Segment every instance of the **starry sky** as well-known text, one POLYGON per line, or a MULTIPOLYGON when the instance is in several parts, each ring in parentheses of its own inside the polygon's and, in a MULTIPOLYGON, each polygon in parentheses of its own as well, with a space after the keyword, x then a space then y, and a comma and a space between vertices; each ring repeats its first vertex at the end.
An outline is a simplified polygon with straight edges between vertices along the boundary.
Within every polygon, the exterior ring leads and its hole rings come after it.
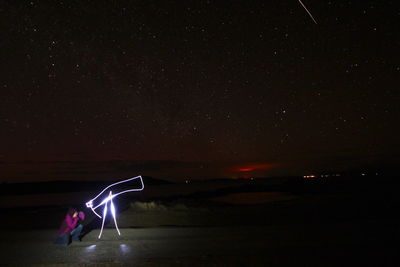
POLYGON ((399 133, 400 21, 400 9, 396 1, 327 1, 307 0, 303 1, 316 20, 316 25, 297 0, 273 1, 204 1, 200 0, 178 1, 0 1, 0 74, 0 180, 5 181, 117 178, 142 174, 173 180, 288 175, 341 170, 363 166, 399 162, 399 133))

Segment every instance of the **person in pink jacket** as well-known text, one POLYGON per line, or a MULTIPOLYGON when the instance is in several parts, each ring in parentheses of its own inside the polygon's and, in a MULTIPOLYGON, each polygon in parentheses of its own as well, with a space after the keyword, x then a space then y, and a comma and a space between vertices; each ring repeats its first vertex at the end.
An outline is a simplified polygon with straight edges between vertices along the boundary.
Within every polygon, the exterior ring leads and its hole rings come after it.
POLYGON ((77 210, 73 208, 69 208, 64 220, 62 221, 58 234, 59 235, 55 238, 54 243, 61 245, 66 246, 71 242, 76 241, 80 241, 80 234, 82 230, 83 226, 82 224, 78 224, 79 220, 83 220, 85 219, 85 215, 82 211, 78 212, 77 210))

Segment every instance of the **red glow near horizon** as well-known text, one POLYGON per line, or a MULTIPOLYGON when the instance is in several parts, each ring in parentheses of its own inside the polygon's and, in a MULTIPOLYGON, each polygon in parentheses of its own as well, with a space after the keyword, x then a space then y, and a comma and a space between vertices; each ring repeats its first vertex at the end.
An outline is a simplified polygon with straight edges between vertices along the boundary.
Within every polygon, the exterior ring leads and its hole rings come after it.
POLYGON ((242 172, 252 171, 254 169, 252 168, 242 168, 238 170, 242 172))
POLYGON ((253 164, 255 165, 251 165, 237 168, 236 171, 243 172, 248 172, 258 170, 263 170, 270 169, 276 166, 276 164, 253 164))

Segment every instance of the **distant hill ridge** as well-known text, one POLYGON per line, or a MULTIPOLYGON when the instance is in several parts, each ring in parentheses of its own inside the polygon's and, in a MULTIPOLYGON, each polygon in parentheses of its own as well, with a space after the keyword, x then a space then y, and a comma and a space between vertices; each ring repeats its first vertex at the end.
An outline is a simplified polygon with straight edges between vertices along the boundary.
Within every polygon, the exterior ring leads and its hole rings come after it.
MULTIPOLYGON (((111 183, 119 181, 124 179, 120 179, 113 181, 107 180, 95 181, 72 181, 68 180, 54 181, 34 182, 22 183, 4 183, 0 184, 0 195, 16 195, 39 194, 61 193, 72 192, 76 192, 96 190, 105 187, 111 183)), ((156 185, 169 184, 172 182, 166 180, 158 179, 146 176, 143 176, 144 184, 147 185, 156 185)))

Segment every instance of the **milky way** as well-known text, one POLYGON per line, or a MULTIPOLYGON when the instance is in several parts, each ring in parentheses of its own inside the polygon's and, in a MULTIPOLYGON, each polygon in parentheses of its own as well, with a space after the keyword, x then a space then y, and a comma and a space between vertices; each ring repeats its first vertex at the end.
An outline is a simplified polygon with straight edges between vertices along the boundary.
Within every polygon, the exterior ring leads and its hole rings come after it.
POLYGON ((398 86, 400 70, 399 51, 400 38, 398 34, 400 11, 393 1, 383 4, 379 1, 303 1, 318 17, 318 25, 312 22, 296 0, 271 2, 267 1, 185 1, 178 4, 165 1, 77 1, 51 2, 33 1, 4 3, 1 7, 1 45, 0 156, 3 180, 13 177, 41 177, 44 168, 48 179, 69 178, 85 174, 91 177, 98 173, 126 171, 127 175, 146 174, 185 180, 189 175, 200 178, 219 177, 239 177, 243 174, 238 170, 259 166, 245 175, 280 175, 328 169, 341 169, 398 158, 398 86))

